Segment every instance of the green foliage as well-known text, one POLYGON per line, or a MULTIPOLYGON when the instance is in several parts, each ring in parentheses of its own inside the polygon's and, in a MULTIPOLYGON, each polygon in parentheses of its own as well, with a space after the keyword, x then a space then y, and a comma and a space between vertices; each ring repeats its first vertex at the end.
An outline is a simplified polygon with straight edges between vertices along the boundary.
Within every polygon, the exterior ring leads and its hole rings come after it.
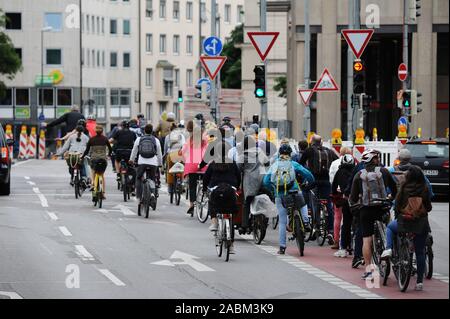
POLYGON ((241 48, 238 46, 243 43, 244 34, 243 31, 244 26, 241 24, 234 29, 231 34, 231 38, 229 42, 225 44, 222 53, 222 55, 227 57, 227 60, 221 71, 221 78, 222 88, 235 89, 241 89, 241 48))
POLYGON ((278 96, 283 98, 287 98, 287 80, 286 76, 283 76, 275 78, 275 85, 273 88, 276 92, 280 92, 278 96))

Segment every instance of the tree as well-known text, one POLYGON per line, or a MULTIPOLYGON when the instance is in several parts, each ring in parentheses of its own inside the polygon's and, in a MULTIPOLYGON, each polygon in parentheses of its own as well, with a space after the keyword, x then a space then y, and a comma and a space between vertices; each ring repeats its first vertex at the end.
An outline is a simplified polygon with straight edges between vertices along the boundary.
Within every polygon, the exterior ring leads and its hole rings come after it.
POLYGON ((244 26, 241 24, 234 29, 231 34, 231 38, 229 42, 225 44, 222 52, 222 55, 227 57, 227 60, 221 71, 221 78, 222 88, 235 89, 241 89, 241 57, 242 53, 241 48, 238 46, 243 43, 244 34, 243 31, 244 26))
POLYGON ((275 85, 273 88, 276 92, 280 92, 278 96, 283 98, 287 98, 287 80, 286 76, 283 76, 275 78, 275 85))
MULTIPOLYGON (((16 52, 13 44, 11 40, 2 30, 6 24, 6 16, 4 15, 2 10, 0 10, 0 76, 6 76, 7 79, 10 80, 14 79, 15 74, 20 70, 22 65, 19 57, 16 52)), ((4 97, 6 89, 6 86, 0 77, 0 98, 4 97)))

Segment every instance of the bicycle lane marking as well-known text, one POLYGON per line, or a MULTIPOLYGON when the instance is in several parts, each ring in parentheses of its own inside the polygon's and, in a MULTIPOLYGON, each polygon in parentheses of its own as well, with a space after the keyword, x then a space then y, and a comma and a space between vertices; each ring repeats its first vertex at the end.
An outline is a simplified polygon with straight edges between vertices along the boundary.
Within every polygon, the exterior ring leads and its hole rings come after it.
POLYGON ((48 202, 45 196, 40 192, 39 188, 35 187, 33 187, 33 191, 38 197, 40 199, 41 205, 44 208, 48 208, 48 202))
MULTIPOLYGON (((274 256, 279 260, 287 263, 294 267, 304 271, 311 275, 328 283, 336 286, 360 297, 366 299, 383 299, 383 297, 368 290, 357 286, 338 277, 326 271, 320 269, 310 264, 303 261, 304 256, 300 259, 289 254, 283 255, 278 255, 277 252, 278 251, 275 247, 271 246, 255 245, 257 244, 251 243, 254 245, 270 254, 274 256)), ((250 235, 236 235, 248 241, 252 240, 254 238, 250 235)))

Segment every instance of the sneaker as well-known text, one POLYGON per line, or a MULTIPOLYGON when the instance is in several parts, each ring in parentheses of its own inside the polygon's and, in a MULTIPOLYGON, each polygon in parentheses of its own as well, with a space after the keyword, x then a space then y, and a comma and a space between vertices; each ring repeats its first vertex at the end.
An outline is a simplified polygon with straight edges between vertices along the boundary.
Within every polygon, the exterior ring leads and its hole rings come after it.
POLYGON ((285 247, 281 247, 280 245, 280 248, 278 252, 276 253, 280 255, 284 255, 285 253, 286 248, 285 247))
MULTIPOLYGON (((328 244, 331 245, 335 245, 334 238, 333 234, 331 233, 330 232, 327 236, 328 244)), ((336 248, 334 249, 336 249, 340 248, 338 247, 336 248)))
POLYGON ((423 291, 423 283, 416 283, 415 290, 416 291, 423 291))
POLYGON ((195 207, 190 207, 186 213, 187 214, 193 216, 194 208, 195 207))
POLYGON ((344 258, 348 257, 348 251, 344 249, 341 249, 336 252, 334 254, 335 257, 344 258))
POLYGON ((364 259, 361 257, 357 257, 355 256, 352 261, 352 268, 357 268, 362 265, 364 265, 364 259))
POLYGON ((364 272, 364 273, 361 277, 362 280, 373 280, 372 272, 364 272))
POLYGON ((388 249, 384 250, 381 256, 381 259, 386 259, 391 257, 392 255, 392 249, 388 249))
POLYGON ((117 174, 116 179, 116 181, 119 181, 117 182, 121 181, 121 175, 119 174, 117 174))

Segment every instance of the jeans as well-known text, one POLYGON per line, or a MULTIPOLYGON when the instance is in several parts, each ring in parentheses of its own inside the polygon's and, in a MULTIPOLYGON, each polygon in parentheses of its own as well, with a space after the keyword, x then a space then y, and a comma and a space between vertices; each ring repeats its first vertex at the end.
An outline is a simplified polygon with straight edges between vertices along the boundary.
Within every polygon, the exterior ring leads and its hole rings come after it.
MULTIPOLYGON (((328 230, 330 234, 332 234, 334 229, 334 215, 330 196, 331 192, 331 183, 327 180, 317 180, 316 183, 316 194, 319 200, 320 199, 326 199, 327 201, 328 219, 328 230)), ((318 206, 317 207, 316 211, 319 211, 318 206)))
POLYGON ((138 165, 136 173, 136 196, 138 200, 142 200, 143 177, 145 173, 147 168, 149 169, 149 178, 154 181, 155 181, 156 173, 158 167, 153 165, 149 165, 143 164, 145 165, 138 165))
POLYGON ((354 234, 354 257, 361 258, 362 258, 363 255, 362 250, 363 245, 362 228, 360 224, 359 219, 358 221, 356 230, 354 234))
POLYGON ((191 203, 194 203, 196 201, 197 193, 197 182, 202 176, 202 175, 195 173, 190 173, 188 176, 189 194, 189 199, 191 203))
MULTIPOLYGON (((417 283, 422 283, 424 275, 425 267, 425 249, 427 234, 426 232, 422 234, 415 234, 413 241, 414 243, 417 265, 417 283)), ((393 220, 388 224, 387 229, 386 235, 387 239, 387 249, 393 249, 393 241, 398 232, 398 224, 397 220, 393 220)))
MULTIPOLYGON (((281 197, 276 197, 275 202, 278 211, 279 221, 279 243, 280 247, 286 247, 286 227, 288 223, 288 213, 287 209, 283 207, 281 197)), ((309 222, 307 205, 304 205, 300 210, 300 212, 302 216, 304 222, 309 222)))
POLYGON ((343 218, 342 226, 340 234, 340 245, 341 249, 347 249, 351 248, 351 232, 352 222, 353 216, 350 210, 348 203, 346 203, 341 207, 342 211, 342 220, 343 218))

